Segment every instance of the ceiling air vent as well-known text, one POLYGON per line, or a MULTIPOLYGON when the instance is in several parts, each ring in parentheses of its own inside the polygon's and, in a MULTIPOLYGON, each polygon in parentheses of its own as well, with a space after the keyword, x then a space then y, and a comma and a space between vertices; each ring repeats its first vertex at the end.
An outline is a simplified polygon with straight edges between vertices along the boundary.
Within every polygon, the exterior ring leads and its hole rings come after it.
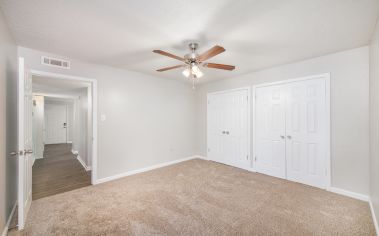
POLYGON ((41 63, 44 65, 52 66, 61 68, 70 69, 70 62, 66 60, 54 58, 43 56, 41 58, 41 63))

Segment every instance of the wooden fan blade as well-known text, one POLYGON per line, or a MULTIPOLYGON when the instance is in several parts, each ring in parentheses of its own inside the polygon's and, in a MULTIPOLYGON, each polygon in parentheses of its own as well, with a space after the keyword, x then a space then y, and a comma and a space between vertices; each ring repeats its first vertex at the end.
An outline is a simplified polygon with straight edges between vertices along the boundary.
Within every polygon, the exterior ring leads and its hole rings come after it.
POLYGON ((213 57, 225 51, 226 50, 222 47, 217 45, 213 47, 196 58, 200 61, 204 61, 213 57))
POLYGON ((235 66, 222 64, 210 63, 204 63, 203 65, 204 67, 213 68, 217 69, 230 70, 230 71, 235 69, 235 66))
POLYGON ((156 70, 159 72, 161 72, 173 69, 184 67, 186 65, 177 65, 175 66, 163 68, 156 70))
POLYGON ((153 52, 158 54, 173 58, 174 59, 180 60, 181 61, 185 61, 185 59, 183 58, 169 53, 161 50, 153 50, 153 52))

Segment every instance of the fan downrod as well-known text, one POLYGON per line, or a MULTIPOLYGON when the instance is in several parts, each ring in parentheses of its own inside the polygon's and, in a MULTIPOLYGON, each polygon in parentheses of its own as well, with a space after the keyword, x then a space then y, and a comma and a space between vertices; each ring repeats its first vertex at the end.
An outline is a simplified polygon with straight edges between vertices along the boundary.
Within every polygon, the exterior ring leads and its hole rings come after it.
POLYGON ((192 52, 196 51, 198 47, 198 43, 191 43, 188 45, 192 52))

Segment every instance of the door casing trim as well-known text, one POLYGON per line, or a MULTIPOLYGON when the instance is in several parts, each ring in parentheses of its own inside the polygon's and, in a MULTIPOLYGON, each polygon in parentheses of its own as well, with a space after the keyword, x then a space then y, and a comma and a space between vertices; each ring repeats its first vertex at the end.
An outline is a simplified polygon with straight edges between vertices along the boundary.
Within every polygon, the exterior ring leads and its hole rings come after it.
POLYGON ((43 76, 55 79, 71 80, 78 81, 83 81, 91 83, 92 91, 92 156, 91 169, 92 167, 91 176, 91 184, 94 185, 97 183, 97 172, 98 154, 97 150, 98 142, 98 131, 97 127, 98 117, 98 89, 97 80, 95 79, 84 77, 75 76, 63 74, 48 72, 38 70, 30 69, 29 71, 30 75, 39 76, 43 76))

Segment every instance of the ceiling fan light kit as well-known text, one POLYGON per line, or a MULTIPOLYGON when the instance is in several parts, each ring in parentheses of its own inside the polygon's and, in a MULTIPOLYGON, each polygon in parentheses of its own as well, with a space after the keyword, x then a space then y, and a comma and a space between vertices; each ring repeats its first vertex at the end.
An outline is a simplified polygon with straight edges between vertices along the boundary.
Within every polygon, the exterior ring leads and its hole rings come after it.
POLYGON ((199 66, 217 69, 227 70, 231 71, 235 69, 235 66, 214 63, 210 63, 204 62, 207 60, 225 51, 223 47, 217 45, 213 47, 207 51, 199 55, 196 51, 198 47, 198 43, 190 43, 189 46, 191 52, 181 57, 172 54, 161 50, 155 50, 152 52, 162 55, 178 60, 185 64, 163 68, 156 70, 159 72, 180 68, 185 68, 182 73, 183 75, 191 80, 194 88, 195 88, 195 83, 199 81, 199 79, 205 74, 200 70, 199 66))

